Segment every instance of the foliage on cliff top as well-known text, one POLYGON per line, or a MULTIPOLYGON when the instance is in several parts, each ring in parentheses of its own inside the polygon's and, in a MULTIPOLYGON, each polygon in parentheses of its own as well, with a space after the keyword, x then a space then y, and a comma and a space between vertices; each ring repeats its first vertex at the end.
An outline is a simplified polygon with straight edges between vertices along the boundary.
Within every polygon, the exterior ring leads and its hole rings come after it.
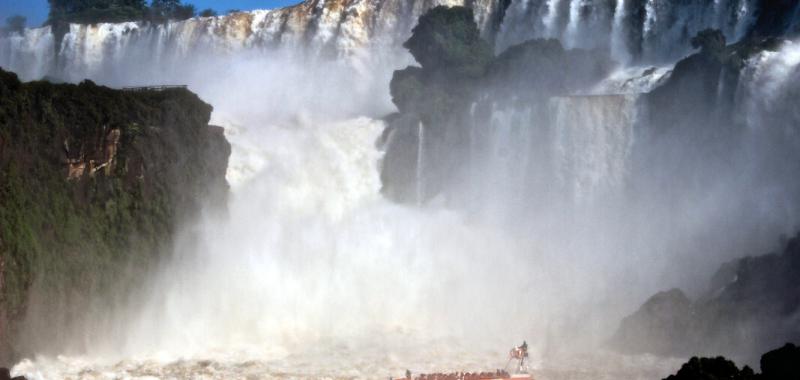
POLYGON ((48 23, 53 24, 71 23, 90 24, 105 22, 147 21, 160 22, 172 19, 177 20, 182 20, 194 17, 196 10, 193 4, 184 4, 179 0, 153 0, 149 7, 145 0, 49 0, 50 10, 48 23))
POLYGON ((453 7, 437 6, 420 16, 411 37, 403 44, 423 67, 410 66, 405 69, 395 71, 389 88, 394 102, 402 112, 413 112, 427 120, 451 112, 468 101, 475 84, 484 78, 487 69, 493 58, 491 48, 487 42, 481 38, 471 9, 459 6, 453 7))
POLYGON ((426 71, 445 71, 455 76, 479 77, 483 75, 487 66, 493 57, 490 45, 482 38, 475 22, 473 12, 470 8, 437 6, 420 16, 418 23, 412 31, 412 36, 403 44, 426 71))
POLYGON ((21 83, 14 74, 0 70, 0 270, 0 308, 6 315, 0 316, 0 362, 9 355, 7 346, 13 337, 1 329, 6 323, 3 318, 19 322, 29 304, 31 288, 42 290, 38 298, 45 304, 63 302, 68 294, 88 295, 126 286, 153 263, 162 249, 168 247, 179 219, 195 215, 206 198, 223 200, 228 188, 224 178, 230 148, 219 128, 207 126, 212 107, 187 90, 125 92, 98 86, 88 81, 75 85, 57 85, 45 82, 21 83))

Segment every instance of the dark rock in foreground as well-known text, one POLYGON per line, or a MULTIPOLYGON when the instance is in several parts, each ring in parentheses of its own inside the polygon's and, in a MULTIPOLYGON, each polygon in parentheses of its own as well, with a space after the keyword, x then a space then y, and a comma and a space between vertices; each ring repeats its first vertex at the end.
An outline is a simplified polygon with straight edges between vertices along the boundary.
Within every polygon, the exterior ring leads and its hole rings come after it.
POLYGON ((763 378, 766 379, 783 380, 800 379, 800 347, 787 343, 784 347, 769 352, 762 356, 760 364, 763 378))
POLYGON ((0 368, 0 380, 28 380, 23 376, 11 377, 9 369, 5 368, 0 368))
MULTIPOLYGON (((680 289, 673 289, 668 291, 658 293, 646 301, 636 313, 623 319, 621 326, 614 339, 616 345, 621 348, 634 347, 638 348, 638 342, 647 342, 647 352, 662 355, 670 355, 676 350, 676 346, 687 341, 686 333, 692 321, 692 302, 680 289)), ((682 345, 679 349, 687 349, 682 345)))
POLYGON ((756 379, 752 369, 746 366, 741 371, 733 362, 722 357, 710 358, 701 358, 693 357, 681 367, 677 374, 669 376, 664 380, 713 380, 717 379, 736 380, 745 380, 756 379))
MULTIPOLYGON (((711 280, 712 287, 705 296, 692 302, 678 289, 656 294, 636 312, 623 320, 612 341, 612 346, 624 352, 645 352, 663 355, 687 356, 705 352, 715 352, 754 363, 758 353, 787 341, 800 341, 800 325, 797 321, 800 314, 800 286, 796 283, 800 277, 800 235, 785 243, 782 252, 756 257, 748 257, 724 265, 711 280)), ((768 372, 784 361, 782 355, 798 355, 790 347, 785 350, 765 355, 762 359, 762 366, 768 372)))
POLYGON ((669 376, 665 380, 771 380, 795 380, 800 379, 800 348, 788 343, 784 347, 769 352, 763 355, 761 361, 762 374, 757 374, 747 365, 740 370, 733 362, 722 357, 710 358, 703 358, 693 357, 674 375, 669 376))

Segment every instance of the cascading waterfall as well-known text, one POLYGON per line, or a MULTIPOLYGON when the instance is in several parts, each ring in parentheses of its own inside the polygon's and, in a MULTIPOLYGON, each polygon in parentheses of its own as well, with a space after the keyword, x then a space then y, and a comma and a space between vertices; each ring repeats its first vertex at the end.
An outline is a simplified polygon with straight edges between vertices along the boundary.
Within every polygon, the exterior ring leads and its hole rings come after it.
POLYGON ((420 120, 418 127, 418 142, 417 155, 416 170, 417 200, 418 206, 422 204, 426 198, 425 177, 425 128, 424 124, 420 120))
MULTIPOLYGON (((141 73, 140 77, 153 80, 181 77, 181 73, 187 71, 186 66, 197 62, 199 54, 211 58, 227 55, 253 55, 265 57, 275 54, 276 49, 286 48, 295 52, 301 47, 312 56, 328 56, 332 53, 358 68, 381 64, 383 60, 405 63, 398 56, 400 41, 408 37, 414 21, 422 12, 436 5, 461 5, 464 1, 456 0, 417 1, 391 0, 377 4, 371 0, 350 0, 345 7, 337 1, 309 0, 296 6, 272 10, 244 12, 223 16, 157 24, 131 22, 118 24, 71 25, 66 35, 53 46, 40 46, 37 41, 47 38, 56 40, 50 27, 35 29, 22 36, 23 42, 9 42, 20 37, 0 37, 1 45, 10 47, 9 54, 0 55, 0 66, 16 72, 26 81, 49 75, 72 81, 88 78, 110 84, 130 84, 131 78, 126 74, 134 70, 141 73), (313 12, 313 8, 321 8, 322 12, 313 12)), ((478 23, 485 28, 495 10, 494 1, 483 0, 472 3, 478 23)))
POLYGON ((45 76, 55 64, 53 54, 55 43, 50 27, 44 27, 35 29, 26 29, 22 35, 16 34, 5 37, 0 37, 0 67, 13 70, 26 79, 40 78, 45 76))
MULTIPOLYGON (((363 72, 370 72, 369 67, 407 63, 407 58, 398 47, 408 35, 418 14, 436 4, 457 5, 465 2, 459 0, 415 1, 411 4, 398 0, 387 1, 378 7, 373 0, 349 0, 343 7, 332 1, 310 0, 297 6, 276 10, 247 12, 212 18, 201 18, 159 25, 136 23, 86 25, 72 25, 62 40, 56 41, 50 27, 28 30, 22 36, 0 37, 0 66, 18 73, 25 81, 49 76, 75 81, 87 78, 113 85, 140 84, 145 80, 181 79, 187 67, 201 60, 189 58, 201 55, 213 58, 234 54, 266 57, 275 54, 275 49, 303 46, 314 55, 335 54, 363 72), (125 74, 133 70, 140 72, 137 81, 125 74), (314 7, 322 7, 323 12, 311 12, 314 7)), ((512 2, 496 36, 498 50, 531 38, 562 38, 566 46, 585 48, 613 48, 614 57, 625 62, 629 56, 648 62, 669 62, 686 54, 690 49, 687 39, 705 27, 721 28, 730 42, 745 36, 755 22, 757 0, 731 0, 716 4, 712 2, 659 3, 649 0, 644 5, 645 22, 639 26, 625 10, 634 3, 619 1, 611 10, 600 0, 528 0, 512 2), (642 46, 633 46, 627 37, 632 34, 642 35, 642 46), (568 15, 560 15, 559 10, 566 1, 568 15), (581 19, 581 9, 586 9, 590 17, 581 19), (564 26, 559 20, 564 17, 568 19, 564 26)), ((485 31, 491 28, 492 15, 496 12, 496 2, 488 0, 471 2, 479 26, 485 31)))
POLYGON ((655 0, 647 0, 645 4, 645 17, 643 27, 643 35, 646 39, 653 31, 658 20, 657 8, 656 7, 655 0))
POLYGON ((624 42, 626 28, 624 27, 625 11, 625 0, 618 0, 614 12, 614 17, 612 29, 611 46, 611 53, 612 57, 624 63, 628 62, 630 58, 627 54, 624 42))
POLYGON ((582 0, 570 0, 569 11, 569 20, 567 26, 566 35, 564 39, 565 41, 565 47, 570 48, 578 46, 577 40, 578 38, 579 28, 581 25, 580 9, 582 0))
POLYGON ((599 197, 619 194, 627 178, 627 167, 633 144, 633 127, 635 115, 634 97, 622 95, 598 95, 593 96, 553 97, 551 104, 554 152, 554 172, 556 176, 557 186, 575 202, 579 204, 593 204, 599 197))
POLYGON ((557 24, 559 4, 559 0, 547 0, 547 13, 545 14, 543 22, 545 26, 546 30, 546 37, 557 38, 559 33, 557 31, 557 24))
MULTIPOLYGON (((619 1, 610 9, 609 2, 597 0, 530 0, 526 2, 513 2, 497 37, 497 50, 502 50, 511 45, 533 38, 560 38, 567 47, 607 49, 610 45, 615 58, 626 63, 628 57, 641 61, 656 63, 671 62, 690 52, 689 39, 696 33, 706 28, 717 28, 723 31, 729 42, 737 41, 747 35, 755 25, 761 2, 757 0, 735 0, 715 2, 704 1, 664 2, 649 0, 639 2, 619 1), (564 12, 569 12, 565 30, 560 30, 565 25, 559 25, 561 3, 567 1, 564 12), (586 13, 586 17, 582 18, 581 13, 586 13)), ((790 23, 787 30, 796 30, 796 16, 790 23)))
MULTIPOLYGON (((14 370, 36 380, 72 377, 157 377, 266 378, 327 377, 375 378, 399 375, 412 364, 414 371, 496 367, 507 345, 522 336, 541 340, 532 345, 534 366, 578 347, 596 348, 624 314, 656 290, 697 280, 692 274, 707 272, 719 262, 689 262, 695 272, 675 270, 670 252, 697 253, 685 237, 709 231, 692 224, 673 226, 681 218, 667 219, 672 204, 640 205, 625 199, 631 171, 637 113, 635 93, 647 92, 669 76, 669 68, 623 67, 588 95, 563 94, 541 104, 493 105, 487 125, 471 125, 470 182, 468 211, 440 209, 438 203, 414 208, 392 204, 380 196, 380 152, 375 145, 384 123, 357 115, 382 116, 392 110, 386 89, 392 70, 410 61, 395 45, 407 35, 416 16, 433 3, 359 0, 345 3, 314 1, 283 10, 254 12, 154 26, 134 23, 73 26, 58 43, 49 28, 27 30, 24 35, 0 38, 0 66, 9 67, 28 80, 50 75, 75 81, 86 78, 112 85, 176 81, 187 84, 215 107, 214 123, 224 125, 234 148, 228 176, 234 188, 227 218, 198 220, 178 241, 175 255, 128 303, 112 311, 87 316, 86 326, 74 329, 76 346, 63 348, 67 356, 43 356, 20 363, 14 370), (306 60, 305 45, 313 54, 333 50, 338 61, 306 60), (311 20, 309 6, 323 9, 311 20)), ((754 4, 747 0, 712 3, 714 20, 709 26, 707 6, 692 1, 670 6, 648 0, 643 30, 635 30, 623 0, 585 26, 578 10, 597 8, 599 1, 571 0, 566 45, 578 47, 611 47, 615 58, 627 63, 634 57, 625 35, 635 32, 645 35, 643 59, 660 62, 682 56, 689 48, 675 30, 691 32, 719 24, 729 38, 743 35, 753 21, 754 4)), ((773 120, 775 114, 796 116, 792 94, 796 94, 798 49, 791 44, 779 52, 761 54, 750 65, 739 95, 750 129, 779 124, 784 136, 793 136, 794 119, 773 120)), ((496 37, 500 48, 533 37, 562 37, 559 10, 563 0, 514 1, 496 37)), ((585 363, 568 362, 564 368, 594 376, 606 369, 613 373, 637 360, 612 356, 585 363)), ((418 200, 426 199, 425 174, 428 127, 419 122, 416 172, 418 200)), ((697 216, 713 206, 732 209, 740 199, 708 199, 710 191, 681 213, 697 216)), ((653 372, 641 378, 661 378, 676 365, 639 357, 653 372)), ((476 18, 485 31, 495 2, 475 1, 476 18)), ((731 218, 710 212, 700 219, 707 230, 731 218)), ((765 148, 753 143, 745 149, 755 157, 765 148)), ((775 194, 763 189, 756 199, 768 199, 775 194)), ((780 140, 772 130, 763 139, 780 140)), ((732 236, 730 247, 744 242, 732 236)))

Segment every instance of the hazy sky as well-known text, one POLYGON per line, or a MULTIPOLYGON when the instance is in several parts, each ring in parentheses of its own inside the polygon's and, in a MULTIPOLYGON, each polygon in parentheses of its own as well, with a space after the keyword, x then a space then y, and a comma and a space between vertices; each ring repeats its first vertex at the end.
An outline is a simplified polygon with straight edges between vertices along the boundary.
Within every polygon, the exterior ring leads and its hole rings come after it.
MULTIPOLYGON (((48 9, 47 0, 0 0, 0 21, 5 22, 4 20, 11 15, 20 14, 27 17, 29 26, 39 26, 46 20, 48 9)), ((250 10, 253 9, 265 9, 285 6, 300 2, 302 0, 184 0, 184 2, 193 4, 200 10, 208 8, 212 8, 220 12, 232 9, 250 10)))

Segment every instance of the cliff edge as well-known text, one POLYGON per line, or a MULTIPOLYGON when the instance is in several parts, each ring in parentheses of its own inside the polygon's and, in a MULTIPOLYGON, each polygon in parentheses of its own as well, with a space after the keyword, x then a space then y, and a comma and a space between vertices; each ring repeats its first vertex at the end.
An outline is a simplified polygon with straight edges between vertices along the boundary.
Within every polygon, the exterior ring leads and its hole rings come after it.
MULTIPOLYGON (((19 341, 19 331, 47 325, 64 327, 80 318, 82 306, 95 296, 123 290, 155 264, 169 247, 179 221, 196 216, 205 204, 224 204, 229 189, 225 176, 230 149, 221 129, 208 124, 212 108, 187 89, 168 89, 161 91, 124 91, 107 88, 85 81, 77 85, 42 82, 21 83, 16 75, 0 69, 0 365, 9 363, 25 352, 28 343, 19 341), (26 315, 35 313, 37 323, 26 321, 26 315)), ((54 345, 59 336, 41 337, 54 345)))

